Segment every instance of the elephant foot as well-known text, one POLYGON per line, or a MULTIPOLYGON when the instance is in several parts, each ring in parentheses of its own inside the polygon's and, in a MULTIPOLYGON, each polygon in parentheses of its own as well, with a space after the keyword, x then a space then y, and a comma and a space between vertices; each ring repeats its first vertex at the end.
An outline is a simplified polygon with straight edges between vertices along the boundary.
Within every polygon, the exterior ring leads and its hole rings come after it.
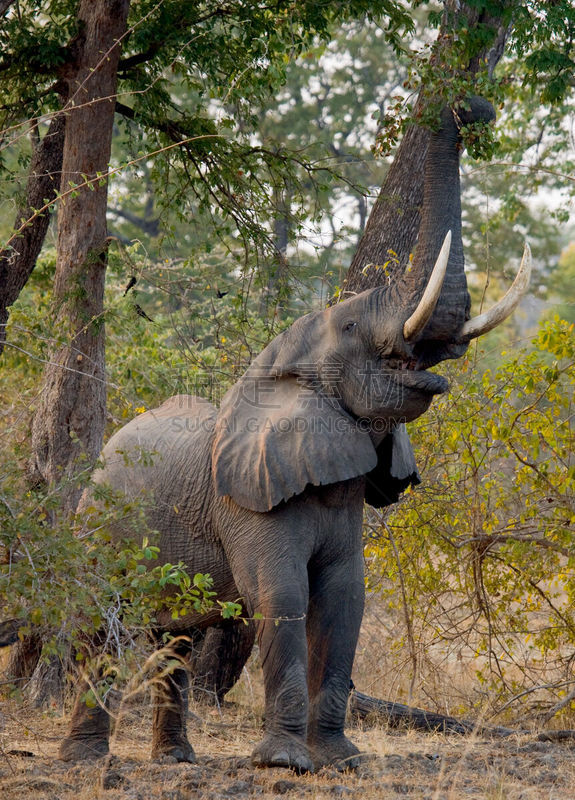
POLYGON ((66 737, 60 744, 58 757, 63 761, 69 762, 73 762, 85 760, 94 760, 106 756, 109 751, 108 742, 106 738, 87 736, 66 737))
POLYGON ((260 744, 256 746, 251 756, 252 764, 258 767, 280 767, 289 768, 300 774, 307 772, 313 772, 314 767, 307 747, 300 739, 284 734, 270 734, 266 735, 260 744))
POLYGON ((353 770, 360 766, 361 756, 359 749, 346 737, 343 735, 327 738, 329 739, 313 739, 308 741, 309 747, 313 761, 316 770, 323 766, 329 765, 340 771, 353 770))
POLYGON ((190 743, 185 739, 181 739, 177 741, 171 741, 154 745, 152 749, 152 760, 160 760, 164 757, 168 756, 174 759, 178 762, 195 764, 197 760, 193 749, 190 743))

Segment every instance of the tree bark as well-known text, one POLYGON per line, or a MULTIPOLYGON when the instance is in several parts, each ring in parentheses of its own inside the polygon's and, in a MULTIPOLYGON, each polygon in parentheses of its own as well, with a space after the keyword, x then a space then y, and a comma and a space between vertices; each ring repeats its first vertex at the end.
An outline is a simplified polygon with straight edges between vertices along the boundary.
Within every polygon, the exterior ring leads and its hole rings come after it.
POLYGON ((4 16, 9 8, 10 8, 10 6, 14 4, 15 0, 0 0, 0 16, 4 16))
POLYGON ((2 677, 4 681, 15 684, 19 689, 24 689, 36 668, 41 655, 43 645, 40 633, 33 632, 23 640, 4 640, 0 646, 12 645, 9 656, 8 663, 2 677))
POLYGON ((18 632, 20 625, 18 621, 13 619, 9 619, 0 622, 0 648, 11 645, 18 640, 18 632))
POLYGON ((413 125, 407 128, 369 217, 343 285, 344 292, 355 293, 382 285, 383 280, 394 279, 400 269, 404 269, 414 248, 419 228, 423 201, 423 177, 430 136, 430 130, 413 125))
POLYGON ((10 246, 0 250, 0 354, 4 347, 9 308, 16 300, 31 274, 34 268, 48 229, 51 214, 50 210, 38 215, 34 211, 54 200, 60 185, 65 129, 65 118, 63 114, 59 114, 52 118, 47 132, 37 146, 32 159, 27 184, 25 205, 17 212, 14 230, 18 232, 24 223, 29 222, 15 237, 10 246))
POLYGON ((67 76, 69 100, 64 110, 67 118, 62 167, 61 192, 68 191, 72 183, 78 190, 61 201, 58 211, 58 250, 53 295, 54 333, 57 343, 44 374, 44 387, 33 421, 31 475, 33 481, 44 486, 59 486, 60 509, 74 511, 81 489, 74 476, 82 466, 90 468, 100 452, 104 432, 106 392, 104 345, 103 300, 107 253, 106 209, 107 203, 107 179, 97 177, 106 174, 110 157, 118 63, 121 49, 121 38, 126 29, 129 0, 81 0, 78 14, 80 34, 76 42, 76 59, 67 76))

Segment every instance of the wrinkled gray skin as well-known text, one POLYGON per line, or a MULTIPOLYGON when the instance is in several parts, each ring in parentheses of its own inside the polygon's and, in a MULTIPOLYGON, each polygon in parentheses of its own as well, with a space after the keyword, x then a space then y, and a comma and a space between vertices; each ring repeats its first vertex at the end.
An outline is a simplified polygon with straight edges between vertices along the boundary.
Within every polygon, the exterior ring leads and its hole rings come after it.
MULTIPOLYGON (((446 157, 426 180, 426 194, 433 197, 437 182, 451 180, 449 204, 437 232, 428 227, 406 284, 367 291, 329 309, 304 316, 272 341, 223 400, 220 412, 201 398, 179 395, 132 421, 112 437, 103 453, 105 465, 94 478, 144 503, 149 528, 160 530, 161 560, 186 563, 189 572, 211 573, 218 600, 242 599, 247 615, 261 614, 256 628, 265 682, 265 734, 251 755, 254 765, 288 766, 301 773, 331 762, 343 768, 358 765, 358 749, 344 736, 344 721, 353 660, 363 610, 364 590, 361 534, 364 499, 378 507, 395 501, 408 484, 419 482, 405 423, 425 412, 434 396, 447 390, 446 380, 420 368, 465 351, 456 334, 469 309, 461 253, 459 211, 458 153, 451 112, 445 112, 442 130, 434 136, 430 153, 446 157), (403 324, 415 307, 448 228, 454 230, 456 263, 448 265, 448 298, 441 296, 436 313, 419 341, 408 343, 403 338, 403 324)), ((194 761, 185 726, 186 671, 177 670, 154 708, 153 755, 169 754, 180 760, 194 761)), ((70 759, 107 752, 108 719, 105 712, 77 703, 61 756, 70 759)), ((218 623, 217 611, 205 617, 188 616, 175 626, 168 612, 158 620, 163 629, 178 635, 218 623)), ((437 211, 433 199, 423 218, 437 211)))

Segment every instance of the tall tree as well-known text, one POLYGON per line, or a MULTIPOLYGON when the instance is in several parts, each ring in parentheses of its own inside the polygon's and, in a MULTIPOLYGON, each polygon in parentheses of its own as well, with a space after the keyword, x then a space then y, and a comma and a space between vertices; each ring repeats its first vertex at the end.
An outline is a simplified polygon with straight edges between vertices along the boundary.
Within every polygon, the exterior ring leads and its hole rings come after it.
POLYGON ((33 477, 49 484, 61 484, 62 507, 73 510, 79 497, 79 487, 63 479, 72 477, 82 453, 91 461, 97 458, 103 440, 106 398, 103 303, 107 250, 106 210, 108 181, 105 177, 110 158, 118 67, 130 0, 82 0, 78 10, 78 35, 75 45, 76 57, 67 77, 68 99, 64 112, 67 116, 62 166, 61 201, 58 216, 58 254, 53 294, 55 331, 59 343, 46 368, 43 389, 33 422, 33 477))
MULTIPOLYGON (((118 64, 131 0, 81 0, 78 10, 78 34, 71 49, 74 58, 68 59, 65 82, 66 105, 50 125, 62 136, 62 121, 66 120, 63 147, 56 146, 55 159, 62 158, 58 223, 58 252, 53 293, 53 315, 56 346, 45 369, 42 391, 33 421, 31 475, 32 482, 50 486, 59 485, 62 511, 74 511, 81 490, 73 478, 83 457, 91 464, 101 450, 104 430, 106 401, 104 309, 103 304, 108 242, 106 220, 108 182, 106 176, 110 158, 118 64)), ((12 292, 6 299, 13 302, 32 270, 46 230, 46 215, 32 214, 33 235, 24 256, 12 261, 12 292)), ((32 691, 37 702, 42 703, 52 695, 61 696, 61 661, 53 658, 41 665, 34 677, 32 691)), ((13 676, 22 673, 22 663, 34 662, 42 648, 37 636, 33 636, 15 649, 9 669, 13 676)), ((38 146, 35 161, 42 159, 43 148, 38 146)), ((48 191, 55 195, 55 190, 48 186, 48 191)))

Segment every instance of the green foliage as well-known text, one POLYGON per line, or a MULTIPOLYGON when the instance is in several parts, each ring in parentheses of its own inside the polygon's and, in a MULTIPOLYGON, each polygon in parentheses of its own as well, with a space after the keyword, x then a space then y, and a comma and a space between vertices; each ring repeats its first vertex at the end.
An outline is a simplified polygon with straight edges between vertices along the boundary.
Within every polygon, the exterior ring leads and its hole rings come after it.
POLYGON ((514 19, 514 33, 512 45, 518 56, 523 59, 526 67, 524 79, 524 83, 546 103, 555 103, 562 99, 570 92, 575 72, 575 13, 571 0, 557 0, 553 2, 537 2, 526 4, 516 4, 514 19))
MULTIPOLYGON (((515 118, 520 117, 522 130, 515 140, 515 155, 518 161, 529 145, 524 130, 530 127, 550 127, 547 115, 564 119, 571 102, 571 88, 575 81, 575 9, 570 1, 521 3, 514 0, 475 0, 454 13, 447 8, 442 15, 431 9, 427 19, 428 27, 442 27, 440 36, 409 53, 409 73, 403 88, 382 118, 382 128, 376 144, 376 152, 386 154, 395 145, 405 126, 413 121, 436 129, 440 110, 445 103, 455 106, 471 94, 487 97, 496 106, 515 118), (486 55, 498 36, 509 25, 504 56, 493 75, 486 55), (466 7, 471 19, 465 16, 466 7)), ((475 135, 466 142, 473 158, 488 159, 501 151, 486 127, 483 135, 475 135)))
MULTIPOLYGON (((81 648, 87 637, 103 631, 125 646, 137 630, 149 625, 167 604, 173 619, 194 612, 205 613, 215 603, 211 577, 199 574, 189 577, 183 563, 154 565, 160 551, 152 543, 153 535, 141 537, 145 524, 139 509, 131 504, 120 504, 108 497, 109 506, 98 513, 88 508, 89 527, 81 529, 59 520, 56 528, 51 521, 59 504, 58 492, 47 494, 27 490, 19 500, 13 480, 7 479, 3 482, 0 506, 1 530, 0 539, 5 565, 0 573, 0 601, 3 617, 26 621, 20 632, 21 637, 38 627, 57 632, 47 645, 47 653, 63 641, 81 648), (133 532, 133 537, 112 545, 105 528, 111 519, 133 532)), ((227 614, 235 612, 225 604, 227 614)))
POLYGON ((474 159, 485 159, 490 160, 497 151, 498 147, 495 137, 493 126, 487 123, 479 121, 471 124, 462 126, 460 131, 463 143, 469 156, 474 159))
POLYGON ((4 564, 0 572, 0 605, 3 619, 13 618, 23 623, 18 632, 21 638, 32 632, 44 631, 44 655, 65 654, 69 648, 76 649, 76 660, 84 660, 91 641, 108 641, 105 657, 107 676, 99 690, 117 676, 128 676, 133 667, 131 656, 139 632, 148 632, 159 619, 166 621, 166 611, 174 620, 193 614, 205 614, 216 606, 224 619, 239 617, 243 610, 239 602, 218 602, 211 577, 204 574, 188 575, 185 564, 155 564, 160 550, 153 543, 156 534, 141 535, 147 529, 141 510, 134 504, 123 502, 109 493, 97 492, 99 506, 86 508, 75 526, 58 521, 56 527, 51 521, 59 503, 57 491, 49 494, 27 491, 19 498, 13 481, 3 480, 0 501, 0 548, 4 564), (111 543, 106 527, 112 522, 126 530, 126 538, 111 543))
MULTIPOLYGON (((59 513, 59 488, 44 492, 31 490, 26 479, 26 464, 31 455, 27 425, 42 378, 42 366, 58 336, 48 313, 48 293, 55 257, 49 251, 36 268, 28 288, 12 309, 10 345, 5 350, 0 378, 3 447, 0 456, 0 601, 3 619, 11 617, 26 621, 22 636, 32 626, 49 632, 45 650, 46 655, 71 642, 81 646, 85 639, 105 628, 124 649, 137 632, 147 627, 166 604, 173 618, 219 606, 223 618, 237 617, 242 611, 240 603, 218 601, 209 575, 188 575, 185 564, 157 564, 158 551, 154 531, 147 531, 141 508, 100 492, 97 509, 91 507, 89 527, 78 535, 82 520, 74 524, 59 513), (110 519, 127 530, 127 541, 112 543, 106 531, 110 519)), ((214 310, 214 295, 204 274, 193 274, 188 264, 166 265, 172 284, 186 283, 189 297, 177 293, 167 314, 162 303, 166 295, 143 277, 127 296, 123 295, 126 261, 137 271, 144 268, 134 249, 121 258, 112 256, 106 315, 108 340, 110 433, 121 424, 178 391, 198 393, 217 401, 236 373, 232 354, 248 359, 251 355, 241 346, 234 321, 234 299, 222 298, 227 304, 214 310), (178 348, 178 325, 186 326, 185 336, 195 336, 198 346, 191 351, 178 348), (155 318, 153 323, 135 313, 136 300, 155 318)), ((268 335, 265 326, 251 311, 251 346, 259 348, 268 335)), ((79 464, 72 480, 85 486, 93 467, 79 464)))
MULTIPOLYGON (((467 145, 474 157, 486 159, 495 153, 506 161, 480 176, 485 197, 468 196, 466 237, 472 236, 469 263, 473 269, 484 263, 488 238, 499 245, 498 263, 520 253, 527 228, 535 256, 558 252, 555 219, 539 219, 529 200, 537 189, 570 185, 564 179, 575 167, 566 156, 565 118, 571 111, 567 92, 542 106, 538 89, 548 87, 548 74, 527 64, 529 53, 560 52, 571 59, 569 31, 574 12, 564 4, 473 2, 472 9, 515 21, 507 52, 493 80, 482 63, 471 76, 461 71, 475 54, 490 44, 491 30, 486 22, 472 23, 459 15, 452 35, 432 42, 439 16, 423 4, 363 3, 285 4, 232 3, 223 10, 218 3, 173 1, 158 3, 133 0, 119 76, 118 113, 112 164, 117 171, 111 182, 111 232, 126 243, 139 238, 153 262, 161 258, 205 260, 222 262, 228 255, 246 278, 245 287, 267 290, 266 313, 275 314, 293 294, 309 299, 309 289, 326 297, 341 280, 367 216, 366 195, 378 190, 386 165, 375 163, 369 152, 375 130, 366 136, 371 115, 380 118, 383 138, 396 139, 411 114, 411 104, 419 90, 436 99, 426 110, 428 125, 437 120, 438 98, 457 102, 472 90, 505 105, 496 133, 490 128, 466 132, 467 145), (408 37, 417 24, 417 41, 408 37)), ((61 1, 41 4, 32 0, 18 5, 18 15, 9 13, 1 32, 0 95, 5 133, 1 152, 5 157, 3 197, 12 200, 16 185, 22 186, 30 151, 28 120, 58 107, 58 77, 73 53, 76 3, 61 1), (38 54, 46 50, 46 59, 19 57, 36 41, 38 54)), ((4 217, 11 223, 12 208, 4 217)))
MULTIPOLYGON (((462 375, 452 374, 452 396, 440 399, 425 416, 411 426, 425 482, 385 515, 382 528, 373 519, 366 553, 371 562, 370 585, 382 592, 391 610, 399 605, 398 582, 402 582, 412 624, 410 647, 426 653, 429 661, 457 653, 459 659, 471 663, 481 684, 495 706, 512 695, 539 685, 568 677, 575 644, 575 479, 573 407, 575 392, 575 341, 573 325, 557 318, 542 325, 531 350, 505 355, 495 372, 478 370, 469 362, 462 375)), ((424 670, 425 655, 418 666, 424 670)))
MULTIPOLYGON (((327 172, 298 149, 264 147, 257 131, 261 110, 285 83, 288 64, 307 49, 330 39, 337 26, 355 18, 382 19, 385 39, 398 48, 401 35, 413 27, 410 15, 401 3, 390 0, 315 3, 308 0, 296 4, 280 1, 267 4, 234 1, 225 5, 209 0, 200 3, 189 0, 131 0, 129 30, 124 38, 118 74, 117 107, 119 123, 115 152, 119 159, 118 191, 125 196, 127 185, 139 196, 139 205, 144 205, 153 187, 156 216, 142 221, 157 229, 157 212, 172 220, 197 218, 200 232, 207 218, 216 237, 239 238, 245 249, 274 252, 269 230, 275 188, 289 181, 293 194, 303 183, 327 172)), ((0 33, 0 126, 4 131, 2 151, 10 162, 27 157, 29 120, 44 117, 67 103, 63 81, 76 56, 76 38, 81 35, 76 18, 78 4, 69 0, 52 0, 48 3, 27 0, 6 14, 0 33)), ((128 202, 127 214, 137 220, 128 202)))
POLYGON ((134 247, 130 255, 130 267, 139 277, 134 287, 124 296, 127 273, 124 254, 113 254, 108 284, 106 319, 108 342, 110 388, 108 405, 116 423, 131 418, 136 412, 158 405, 168 396, 179 393, 202 395, 218 406, 223 395, 256 355, 291 318, 285 313, 281 320, 273 312, 266 314, 266 296, 250 284, 253 276, 234 273, 234 265, 239 272, 242 264, 218 253, 203 259, 166 260, 160 266, 150 265, 145 256, 134 247), (138 314, 135 307, 143 309, 149 319, 138 314))
MULTIPOLYGON (((109 432, 144 410, 158 405, 171 395, 179 393, 200 394, 218 405, 225 392, 273 336, 293 318, 287 311, 279 319, 272 307, 270 315, 265 314, 265 295, 250 286, 251 276, 234 274, 234 266, 239 270, 241 263, 217 253, 201 262, 194 259, 165 261, 160 265, 151 264, 138 244, 129 248, 111 248, 104 320, 106 325, 109 432), (126 284, 131 273, 137 276, 136 284, 124 295, 126 284)), ((19 458, 23 461, 30 456, 24 423, 33 412, 44 365, 56 343, 65 341, 66 333, 56 330, 50 314, 49 297, 55 254, 46 250, 29 282, 27 289, 11 309, 10 334, 0 368, 0 391, 5 402, 1 411, 5 436, 10 445, 3 453, 8 458, 18 440, 19 458)))
POLYGON ((556 313, 569 322, 575 322, 575 242, 571 242, 562 252, 556 269, 550 277, 548 291, 551 300, 555 300, 557 303, 556 313))

